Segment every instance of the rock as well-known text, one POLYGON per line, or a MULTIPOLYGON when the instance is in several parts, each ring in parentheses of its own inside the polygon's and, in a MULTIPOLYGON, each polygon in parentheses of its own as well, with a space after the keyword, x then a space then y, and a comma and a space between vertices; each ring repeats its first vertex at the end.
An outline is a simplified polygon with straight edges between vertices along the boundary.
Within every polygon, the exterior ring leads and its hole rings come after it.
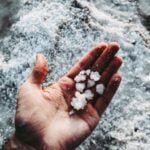
POLYGON ((6 28, 10 27, 12 23, 14 23, 17 18, 17 16, 15 16, 17 13, 19 9, 20 5, 20 1, 18 0, 1 0, 0 3, 0 31, 1 35, 2 33, 6 28))
POLYGON ((148 0, 139 0, 139 5, 138 3, 139 7, 138 5, 139 11, 139 13, 141 16, 142 23, 148 28, 149 31, 150 29, 150 1, 148 0))

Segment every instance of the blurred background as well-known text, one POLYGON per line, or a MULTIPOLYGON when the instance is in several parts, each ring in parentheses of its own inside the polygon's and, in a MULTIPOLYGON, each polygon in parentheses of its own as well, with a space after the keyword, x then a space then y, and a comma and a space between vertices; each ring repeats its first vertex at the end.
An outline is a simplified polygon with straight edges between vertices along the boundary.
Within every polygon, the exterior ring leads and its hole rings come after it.
POLYGON ((83 55, 98 43, 103 42, 118 42, 121 46, 121 51, 118 53, 124 58, 124 64, 120 71, 123 76, 123 80, 119 90, 111 104, 103 116, 100 123, 93 133, 77 150, 150 150, 150 1, 148 0, 0 0, 0 149, 6 139, 14 133, 14 120, 16 101, 17 88, 23 83, 30 73, 34 63, 36 53, 43 53, 48 59, 50 68, 52 70, 44 84, 46 85, 55 81, 59 78, 83 55))

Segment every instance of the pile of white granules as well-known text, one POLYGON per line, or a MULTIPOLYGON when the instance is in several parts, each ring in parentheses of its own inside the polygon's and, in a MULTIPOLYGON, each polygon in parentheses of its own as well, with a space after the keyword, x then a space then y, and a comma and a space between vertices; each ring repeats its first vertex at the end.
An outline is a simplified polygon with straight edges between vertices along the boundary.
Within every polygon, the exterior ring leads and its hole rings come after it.
POLYGON ((96 72, 89 70, 91 69, 86 69, 88 70, 82 70, 74 79, 76 83, 75 85, 76 89, 76 91, 74 97, 73 97, 71 102, 71 106, 76 110, 84 109, 85 105, 86 107, 87 101, 88 101, 93 99, 94 95, 90 89, 91 88, 95 86, 96 85, 96 91, 98 94, 102 95, 104 91, 105 88, 103 84, 99 84, 95 85, 97 84, 95 83, 100 80, 101 76, 99 73, 100 72, 94 71, 96 72))

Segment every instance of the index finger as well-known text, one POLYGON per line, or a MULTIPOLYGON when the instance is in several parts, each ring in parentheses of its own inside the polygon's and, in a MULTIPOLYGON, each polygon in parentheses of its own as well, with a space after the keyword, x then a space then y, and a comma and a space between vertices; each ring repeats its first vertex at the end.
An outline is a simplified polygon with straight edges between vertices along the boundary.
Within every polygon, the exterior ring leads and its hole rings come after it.
POLYGON ((86 69, 93 64, 96 60, 103 52, 108 46, 106 43, 102 43, 100 44, 96 47, 94 48, 90 51, 82 58, 81 59, 78 63, 74 65, 66 75, 67 76, 71 78, 73 78, 82 70, 86 69))

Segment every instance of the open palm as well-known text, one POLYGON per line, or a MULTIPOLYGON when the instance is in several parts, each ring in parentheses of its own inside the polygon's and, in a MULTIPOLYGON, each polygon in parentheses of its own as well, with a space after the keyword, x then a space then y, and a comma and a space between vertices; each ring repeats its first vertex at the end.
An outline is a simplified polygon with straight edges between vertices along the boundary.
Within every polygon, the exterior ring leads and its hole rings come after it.
POLYGON ((88 137, 91 133, 98 123, 102 114, 110 102, 116 91, 119 85, 121 80, 121 76, 117 74, 117 72, 122 63, 121 57, 115 56, 119 48, 118 44, 114 43, 108 44, 100 44, 83 57, 69 72, 57 82, 47 87, 42 87, 42 83, 45 79, 47 75, 48 71, 48 65, 46 60, 42 54, 37 54, 36 64, 30 76, 27 80, 21 87, 18 94, 18 99, 16 115, 16 123, 15 121, 16 129, 16 136, 23 142, 37 149, 42 150, 70 150, 76 147, 88 137), (70 113, 73 109, 70 104, 71 100, 74 95, 76 89, 75 86, 74 77, 81 71, 86 69, 90 69, 94 71, 98 71, 101 75, 99 83, 103 83, 106 87, 103 95, 97 95, 95 91, 95 86, 91 89, 94 93, 94 99, 88 103, 84 110, 76 111, 72 114, 70 113))

